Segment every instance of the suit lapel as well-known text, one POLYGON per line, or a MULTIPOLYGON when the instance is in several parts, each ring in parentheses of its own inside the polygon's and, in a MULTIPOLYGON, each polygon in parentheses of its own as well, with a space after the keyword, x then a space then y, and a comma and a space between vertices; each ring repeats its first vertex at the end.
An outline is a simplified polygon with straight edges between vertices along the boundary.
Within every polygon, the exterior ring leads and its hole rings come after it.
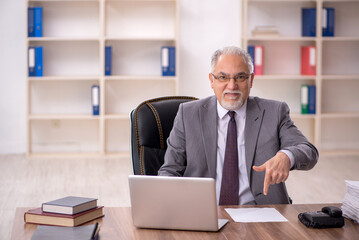
POLYGON ((209 101, 201 107, 200 112, 200 117, 202 137, 207 163, 209 170, 209 175, 214 178, 216 177, 217 149, 217 109, 216 105, 217 101, 215 95, 209 99, 209 101))
POLYGON ((264 110, 261 110, 254 99, 250 96, 247 101, 246 119, 245 132, 245 154, 247 171, 248 177, 250 182, 252 172, 251 170, 253 163, 255 151, 260 130, 264 113, 264 110))

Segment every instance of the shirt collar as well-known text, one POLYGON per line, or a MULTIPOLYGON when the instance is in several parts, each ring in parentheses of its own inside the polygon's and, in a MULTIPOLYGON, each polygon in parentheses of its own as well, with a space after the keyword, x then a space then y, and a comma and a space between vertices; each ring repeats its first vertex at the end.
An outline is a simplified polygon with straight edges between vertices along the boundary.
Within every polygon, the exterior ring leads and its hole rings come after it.
MULTIPOLYGON (((218 100, 217 101, 217 110, 218 116, 220 119, 224 119, 222 118, 227 114, 229 110, 226 109, 221 106, 218 100)), ((235 110, 237 116, 241 116, 245 117, 246 115, 247 99, 245 102, 239 109, 235 110)))

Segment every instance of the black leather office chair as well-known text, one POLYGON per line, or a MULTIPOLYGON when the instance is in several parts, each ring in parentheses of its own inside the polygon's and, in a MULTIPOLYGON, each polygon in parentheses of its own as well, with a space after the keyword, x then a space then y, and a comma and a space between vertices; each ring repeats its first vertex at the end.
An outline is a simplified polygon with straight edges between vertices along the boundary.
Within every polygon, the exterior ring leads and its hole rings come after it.
POLYGON ((134 174, 139 175, 157 175, 158 170, 162 165, 164 161, 164 156, 167 146, 166 141, 173 126, 173 122, 178 110, 180 104, 188 101, 197 100, 197 98, 184 96, 172 96, 168 97, 162 97, 149 100, 142 103, 130 113, 131 135, 131 155, 134 174))

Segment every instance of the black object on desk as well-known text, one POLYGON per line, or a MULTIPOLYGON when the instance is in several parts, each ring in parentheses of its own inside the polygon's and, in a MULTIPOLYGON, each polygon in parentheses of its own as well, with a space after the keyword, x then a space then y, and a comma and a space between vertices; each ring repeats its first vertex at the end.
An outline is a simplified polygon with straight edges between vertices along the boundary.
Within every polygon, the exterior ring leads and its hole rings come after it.
POLYGON ((313 212, 308 212, 300 213, 298 216, 299 219, 305 226, 315 228, 339 228, 344 226, 344 217, 342 216, 342 212, 340 208, 332 206, 326 206, 328 207, 323 207, 321 211, 313 212))

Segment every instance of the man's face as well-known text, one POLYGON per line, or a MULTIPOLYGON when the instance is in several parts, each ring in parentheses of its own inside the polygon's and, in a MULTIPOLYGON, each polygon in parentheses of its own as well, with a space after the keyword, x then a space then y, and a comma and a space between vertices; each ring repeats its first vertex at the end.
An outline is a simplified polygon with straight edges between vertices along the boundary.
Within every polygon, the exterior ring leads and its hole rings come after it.
POLYGON ((218 100, 222 107, 228 110, 237 110, 244 104, 248 97, 252 86, 254 75, 250 75, 248 67, 241 56, 231 55, 221 55, 218 59, 213 72, 209 74, 209 79, 211 83, 211 86, 218 100))

